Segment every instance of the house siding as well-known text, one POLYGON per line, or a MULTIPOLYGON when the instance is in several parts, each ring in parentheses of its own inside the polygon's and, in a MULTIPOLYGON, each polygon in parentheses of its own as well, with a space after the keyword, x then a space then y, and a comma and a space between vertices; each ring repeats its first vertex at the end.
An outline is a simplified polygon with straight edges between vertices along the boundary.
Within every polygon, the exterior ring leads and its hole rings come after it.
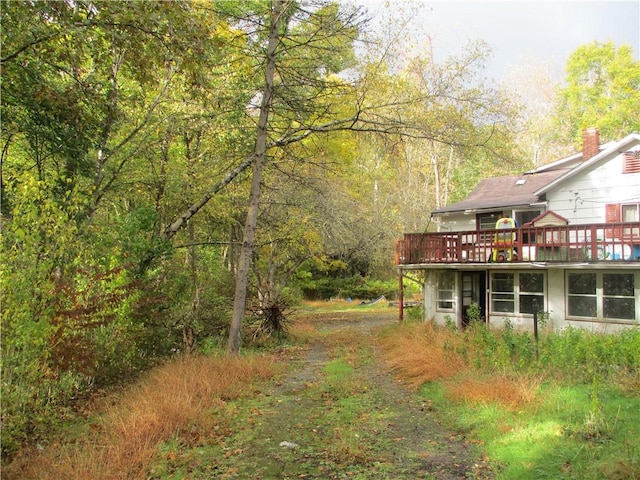
MULTIPOLYGON (((627 321, 613 320, 604 320, 600 318, 584 319, 573 319, 567 315, 566 306, 567 293, 566 288, 566 272, 577 272, 577 269, 553 268, 535 270, 545 275, 545 303, 540 310, 548 313, 547 328, 555 330, 562 330, 569 327, 583 328, 602 333, 612 333, 624 330, 632 326, 638 328, 640 324, 640 269, 629 269, 624 272, 635 274, 635 319, 627 321)), ((460 292, 461 273, 457 271, 455 284, 454 307, 453 311, 442 311, 438 309, 437 304, 438 274, 444 270, 429 269, 425 273, 425 286, 423 299, 425 310, 425 318, 443 326, 450 322, 456 323, 458 327, 462 327, 462 304, 460 292)), ((488 326, 492 328, 503 328, 508 323, 515 329, 519 331, 533 331, 533 316, 529 314, 509 313, 495 313, 489 312, 487 319, 488 326)), ((491 289, 490 274, 497 271, 488 269, 484 272, 487 276, 486 305, 490 305, 491 289)), ((611 269, 607 270, 585 270, 592 272, 609 272, 620 271, 611 269)), ((501 270, 503 272, 523 272, 528 270, 501 270)))
POLYGON ((602 223, 606 221, 605 212, 605 204, 635 202, 640 201, 640 173, 622 174, 623 168, 623 155, 618 155, 617 157, 590 171, 562 183, 560 187, 547 193, 547 210, 551 210, 566 218, 573 224, 602 223))
POLYGON ((476 220, 475 215, 460 213, 461 214, 452 214, 448 216, 442 221, 440 231, 446 232, 447 231, 474 231, 476 228, 476 220))

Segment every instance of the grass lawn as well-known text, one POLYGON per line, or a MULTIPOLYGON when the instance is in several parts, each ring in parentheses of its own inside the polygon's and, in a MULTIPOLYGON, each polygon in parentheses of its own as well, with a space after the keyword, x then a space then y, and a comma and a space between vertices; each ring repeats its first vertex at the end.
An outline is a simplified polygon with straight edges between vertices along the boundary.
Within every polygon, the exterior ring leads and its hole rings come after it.
POLYGON ((640 398, 627 396, 617 389, 606 387, 595 393, 592 386, 547 384, 541 385, 535 400, 531 404, 508 408, 498 403, 484 402, 450 401, 441 382, 433 382, 423 386, 419 391, 424 398, 430 400, 446 419, 447 424, 482 442, 498 479, 624 479, 640 479, 640 417, 640 398))
POLYGON ((553 335, 549 342, 541 342, 542 355, 539 362, 527 356, 531 349, 529 334, 477 331, 463 333, 422 323, 408 323, 387 330, 380 336, 387 360, 441 415, 446 424, 482 444, 498 479, 520 480, 533 479, 640 479, 640 331, 633 331, 616 337, 571 331, 553 335), (563 362, 569 367, 561 368, 563 362))

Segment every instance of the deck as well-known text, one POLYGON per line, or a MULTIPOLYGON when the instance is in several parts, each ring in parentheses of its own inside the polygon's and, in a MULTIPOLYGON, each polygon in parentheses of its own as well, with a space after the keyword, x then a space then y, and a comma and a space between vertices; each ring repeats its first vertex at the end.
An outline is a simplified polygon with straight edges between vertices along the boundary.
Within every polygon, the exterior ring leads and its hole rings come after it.
POLYGON ((404 265, 506 262, 513 263, 552 262, 563 263, 574 262, 578 263, 617 262, 640 262, 640 222, 579 225, 524 227, 508 229, 473 231, 421 233, 408 233, 396 243, 396 265, 404 265))

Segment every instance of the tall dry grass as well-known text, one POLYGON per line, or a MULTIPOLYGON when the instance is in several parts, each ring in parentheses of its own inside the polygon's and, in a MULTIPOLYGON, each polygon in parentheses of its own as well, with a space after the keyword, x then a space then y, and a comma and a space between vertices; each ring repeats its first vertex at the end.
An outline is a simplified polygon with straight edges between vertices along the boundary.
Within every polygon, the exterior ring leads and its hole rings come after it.
POLYGON ((415 390, 427 382, 449 378, 463 371, 466 367, 465 363, 460 355, 456 353, 456 347, 460 345, 460 338, 445 329, 437 327, 431 323, 413 323, 401 325, 397 328, 385 330, 378 338, 378 343, 384 353, 385 361, 404 383, 408 387, 415 390))
POLYGON ((145 479, 147 466, 157 452, 158 444, 177 435, 186 436, 211 437, 229 420, 216 413, 216 408, 224 404, 225 400, 239 396, 244 391, 251 391, 250 384, 256 380, 269 378, 276 373, 276 365, 272 357, 260 356, 234 358, 194 356, 173 361, 152 371, 146 378, 117 397, 108 399, 92 433, 85 435, 70 445, 54 445, 41 452, 23 455, 3 470, 3 477, 8 479, 93 480, 145 479))
POLYGON ((429 323, 413 323, 386 330, 378 338, 378 343, 382 350, 386 362, 392 370, 407 387, 415 390, 425 383, 435 381, 442 381, 445 393, 451 401, 470 402, 498 402, 506 407, 515 408, 519 405, 531 402, 535 399, 542 380, 535 376, 519 376, 496 372, 478 370, 470 359, 477 358, 487 353, 476 351, 477 345, 458 332, 429 323))
POLYGON ((518 378, 502 375, 482 375, 484 376, 458 378, 454 380, 450 379, 444 381, 444 387, 448 398, 457 399, 474 403, 483 403, 487 402, 498 403, 509 409, 516 409, 522 405, 531 403, 536 399, 542 380, 539 376, 526 376, 518 378))

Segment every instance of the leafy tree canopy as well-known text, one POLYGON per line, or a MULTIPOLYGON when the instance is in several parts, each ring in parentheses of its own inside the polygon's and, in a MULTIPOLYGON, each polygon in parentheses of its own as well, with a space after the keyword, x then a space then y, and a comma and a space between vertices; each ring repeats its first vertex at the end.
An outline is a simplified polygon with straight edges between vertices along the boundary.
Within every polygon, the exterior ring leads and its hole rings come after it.
POLYGON ((637 113, 640 108, 640 62, 633 59, 632 47, 625 45, 617 47, 611 42, 604 43, 594 42, 580 47, 569 57, 566 67, 566 85, 560 89, 557 117, 561 133, 567 140, 571 140, 580 145, 582 129, 589 127, 597 127, 603 140, 615 140, 621 138, 634 131, 640 131, 640 118, 637 113))

